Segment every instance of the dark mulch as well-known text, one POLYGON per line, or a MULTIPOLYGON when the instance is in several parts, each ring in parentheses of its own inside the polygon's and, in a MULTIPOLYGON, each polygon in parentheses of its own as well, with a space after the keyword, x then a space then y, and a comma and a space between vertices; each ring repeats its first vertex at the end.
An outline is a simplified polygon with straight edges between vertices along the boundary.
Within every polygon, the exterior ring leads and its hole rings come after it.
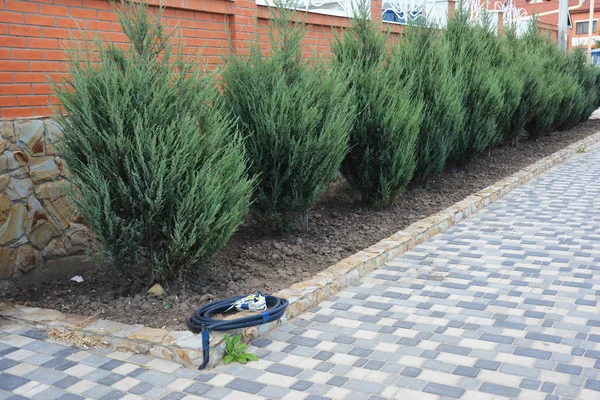
POLYGON ((74 283, 66 279, 48 283, 43 286, 1 294, 0 299, 38 307, 48 307, 66 312, 96 316, 126 323, 137 323, 153 327, 165 327, 169 329, 185 328, 185 320, 195 308, 213 299, 249 293, 259 289, 266 293, 272 293, 311 276, 344 258, 388 236, 414 222, 440 210, 548 155, 600 130, 600 120, 590 120, 569 131, 556 132, 537 141, 522 140, 517 149, 506 146, 499 147, 462 169, 446 171, 423 185, 411 187, 392 207, 380 210, 363 210, 353 193, 343 187, 323 201, 311 212, 309 233, 304 234, 298 229, 284 234, 265 231, 264 221, 249 221, 239 230, 219 256, 215 258, 200 277, 186 288, 168 287, 164 297, 158 298, 143 295, 146 288, 136 281, 100 270, 84 273, 85 283, 74 283))

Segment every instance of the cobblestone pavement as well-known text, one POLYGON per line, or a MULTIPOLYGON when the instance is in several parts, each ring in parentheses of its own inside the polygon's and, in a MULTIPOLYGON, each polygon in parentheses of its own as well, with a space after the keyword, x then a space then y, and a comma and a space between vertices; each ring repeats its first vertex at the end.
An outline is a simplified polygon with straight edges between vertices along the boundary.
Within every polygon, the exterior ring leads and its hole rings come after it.
POLYGON ((0 400, 27 398, 41 400, 89 398, 106 400, 122 398, 179 399, 325 399, 426 399, 433 398, 488 399, 496 398, 547 399, 600 399, 600 189, 600 146, 592 147, 495 203, 472 218, 462 222, 398 258, 271 334, 254 342, 250 349, 262 360, 247 365, 231 364, 203 373, 161 360, 108 350, 81 351, 45 341, 42 333, 5 322, 0 324, 0 400))

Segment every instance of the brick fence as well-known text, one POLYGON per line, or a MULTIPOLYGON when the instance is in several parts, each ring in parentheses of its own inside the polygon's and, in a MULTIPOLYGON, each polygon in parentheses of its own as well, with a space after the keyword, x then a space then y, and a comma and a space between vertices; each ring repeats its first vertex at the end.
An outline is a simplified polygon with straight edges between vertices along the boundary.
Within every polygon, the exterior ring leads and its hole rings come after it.
MULTIPOLYGON (((122 42, 126 39, 121 31, 110 1, 106 0, 50 0, 28 1, 0 0, 0 118, 47 116, 53 113, 49 104, 56 103, 47 78, 58 79, 67 67, 65 50, 72 38, 81 38, 80 28, 98 32, 103 39, 122 42)), ((180 33, 187 48, 193 50, 202 50, 204 58, 209 65, 219 64, 221 57, 229 51, 228 34, 235 50, 244 52, 255 35, 255 23, 258 19, 259 33, 265 34, 270 12, 267 7, 257 5, 254 0, 163 0, 165 22, 170 26, 178 25, 180 33)), ((304 42, 306 55, 315 51, 326 57, 329 52, 329 42, 333 35, 333 31, 349 25, 349 18, 310 13, 305 14, 308 32, 304 42)), ((372 16, 381 20, 381 0, 372 0, 372 16)), ((402 27, 394 24, 385 24, 394 34, 401 32, 402 27)), ((149 4, 161 4, 156 0, 149 0, 149 4)))
MULTIPOLYGON (((103 39, 123 43, 125 39, 109 0, 42 0, 32 1, 0 0, 0 118, 7 119, 22 117, 44 117, 52 114, 51 104, 56 104, 56 100, 52 94, 48 78, 57 79, 67 70, 65 49, 71 45, 72 37, 76 42, 82 35, 80 28, 100 34, 103 39)), ((216 66, 229 50, 229 38, 235 51, 246 52, 251 40, 255 38, 256 25, 267 49, 266 28, 272 12, 266 7, 256 4, 256 0, 162 0, 165 9, 163 14, 166 24, 179 27, 179 32, 188 51, 202 51, 203 58, 209 66, 216 66)), ((329 44, 335 33, 350 24, 349 18, 320 14, 299 12, 300 16, 304 18, 308 29, 304 42, 305 55, 316 53, 325 58, 330 54, 329 44)), ((371 14, 373 19, 381 21, 382 0, 371 0, 371 14)), ((402 32, 402 25, 385 23, 382 27, 396 36, 402 32)), ((555 26, 542 27, 556 37, 555 26)), ((146 0, 151 6, 161 4, 160 0, 146 0)), ((453 13, 454 1, 448 1, 449 12, 453 13)))

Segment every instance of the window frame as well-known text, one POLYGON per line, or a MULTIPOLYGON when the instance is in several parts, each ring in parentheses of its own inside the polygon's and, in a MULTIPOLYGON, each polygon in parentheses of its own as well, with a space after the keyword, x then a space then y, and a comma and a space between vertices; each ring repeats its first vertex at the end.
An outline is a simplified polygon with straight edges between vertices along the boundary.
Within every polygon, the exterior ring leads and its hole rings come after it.
MULTIPOLYGON (((589 34, 589 21, 578 21, 575 28, 577 36, 578 35, 589 34), (580 26, 581 28, 581 33, 580 30, 580 26)), ((593 20, 592 30, 592 34, 597 32, 597 21, 599 20, 593 20)))

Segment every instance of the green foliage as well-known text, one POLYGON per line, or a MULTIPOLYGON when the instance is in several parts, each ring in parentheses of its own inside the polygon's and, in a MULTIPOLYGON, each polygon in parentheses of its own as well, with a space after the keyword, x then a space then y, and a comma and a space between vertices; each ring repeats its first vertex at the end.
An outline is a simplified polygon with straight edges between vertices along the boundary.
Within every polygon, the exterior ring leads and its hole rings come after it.
POLYGON ((333 69, 345 76, 357 107, 357 116, 350 135, 350 149, 342 165, 342 172, 352 187, 361 192, 363 202, 369 206, 390 203, 402 192, 414 174, 416 163, 415 147, 421 121, 422 104, 415 96, 415 85, 413 77, 406 73, 401 63, 390 59, 386 49, 387 35, 381 32, 381 27, 369 19, 369 2, 362 1, 355 13, 351 28, 345 31, 342 37, 337 37, 332 46, 334 56, 333 69))
MULTIPOLYGON (((569 54, 569 62, 570 70, 574 71, 580 90, 580 94, 579 98, 581 103, 576 109, 580 111, 579 115, 575 114, 572 116, 570 126, 573 126, 579 122, 587 120, 598 107, 600 100, 600 86, 596 85, 600 75, 600 69, 596 66, 587 65, 586 54, 582 48, 573 49, 569 54)), ((565 126, 560 127, 565 129, 565 126)))
MULTIPOLYGON (((282 227, 286 213, 301 212, 307 217, 307 212, 318 200, 321 194, 336 177, 341 163, 348 149, 348 134, 354 119, 355 109, 344 81, 316 60, 303 60, 301 43, 305 33, 303 23, 292 23, 295 13, 283 7, 274 8, 270 29, 271 54, 267 57, 262 53, 258 39, 253 43, 248 57, 238 54, 233 54, 226 58, 226 67, 222 73, 223 93, 229 107, 238 119, 238 126, 244 137, 251 174, 257 175, 259 181, 256 192, 256 206, 269 217, 273 217, 282 227)), ((307 219, 303 218, 306 230, 307 219)))
POLYGON ((545 77, 543 68, 540 64, 538 54, 527 47, 528 38, 518 38, 516 34, 516 28, 512 27, 507 30, 503 39, 510 59, 513 65, 517 70, 523 82, 523 88, 518 105, 511 118, 504 121, 503 129, 505 139, 512 142, 516 140, 521 133, 524 126, 529 121, 535 116, 544 112, 544 101, 547 101, 545 77))
POLYGON ((512 107, 513 99, 508 99, 504 96, 511 91, 506 86, 506 79, 501 68, 495 66, 494 59, 498 50, 497 39, 488 26, 473 25, 469 20, 468 9, 457 4, 455 15, 449 19, 447 28, 444 32, 442 37, 451 49, 451 61, 456 74, 462 75, 464 84, 463 89, 464 99, 463 104, 465 115, 464 129, 458 135, 451 157, 453 161, 459 164, 463 164, 478 156, 483 151, 497 144, 502 138, 500 119, 512 107), (511 106, 505 106, 505 101, 509 101, 511 106))
POLYGON ((416 83, 415 96, 420 99, 423 104, 423 118, 421 124, 416 147, 417 159, 417 178, 422 179, 442 171, 458 137, 464 128, 464 119, 465 111, 463 107, 464 94, 462 89, 465 85, 464 76, 453 69, 451 49, 446 41, 441 40, 439 33, 433 26, 412 25, 405 28, 405 38, 396 49, 397 60, 403 65, 405 77, 414 77, 416 83))
POLYGON ((224 364, 228 364, 232 362, 238 362, 244 364, 248 361, 258 361, 258 358, 254 355, 250 353, 246 353, 247 345, 244 343, 240 343, 241 339, 241 334, 238 334, 231 338, 227 335, 224 336, 225 342, 226 343, 225 352, 223 360, 224 364))
POLYGON ((120 24, 130 43, 125 50, 113 43, 104 44, 98 39, 70 52, 69 77, 63 83, 54 85, 54 91, 67 114, 57 113, 56 117, 65 135, 60 151, 71 171, 70 179, 77 189, 71 195, 77 207, 102 244, 104 260, 123 271, 136 273, 139 267, 149 263, 153 276, 160 280, 186 278, 222 248, 241 222, 250 205, 253 182, 247 178, 243 144, 222 104, 213 78, 202 73, 195 60, 173 52, 171 44, 173 38, 160 23, 160 15, 150 16, 145 4, 122 3, 117 13, 120 24))
POLYGON ((542 35, 538 31, 537 24, 533 23, 525 36, 519 39, 516 47, 518 54, 527 54, 520 59, 523 66, 522 70, 527 82, 526 92, 531 108, 528 112, 528 119, 524 125, 531 138, 537 138, 547 133, 552 129, 568 129, 588 118, 598 105, 599 88, 597 82, 599 70, 595 67, 586 65, 585 55, 582 50, 575 49, 567 55, 558 50, 555 43, 542 35))
POLYGON ((495 45, 492 46, 491 63, 497 70, 502 90, 502 108, 497 120, 502 136, 498 137, 498 142, 503 138, 511 138, 516 137, 521 131, 523 127, 522 118, 523 107, 522 102, 525 90, 526 80, 518 61, 514 56, 518 56, 512 52, 510 37, 502 36, 491 39, 495 45))

